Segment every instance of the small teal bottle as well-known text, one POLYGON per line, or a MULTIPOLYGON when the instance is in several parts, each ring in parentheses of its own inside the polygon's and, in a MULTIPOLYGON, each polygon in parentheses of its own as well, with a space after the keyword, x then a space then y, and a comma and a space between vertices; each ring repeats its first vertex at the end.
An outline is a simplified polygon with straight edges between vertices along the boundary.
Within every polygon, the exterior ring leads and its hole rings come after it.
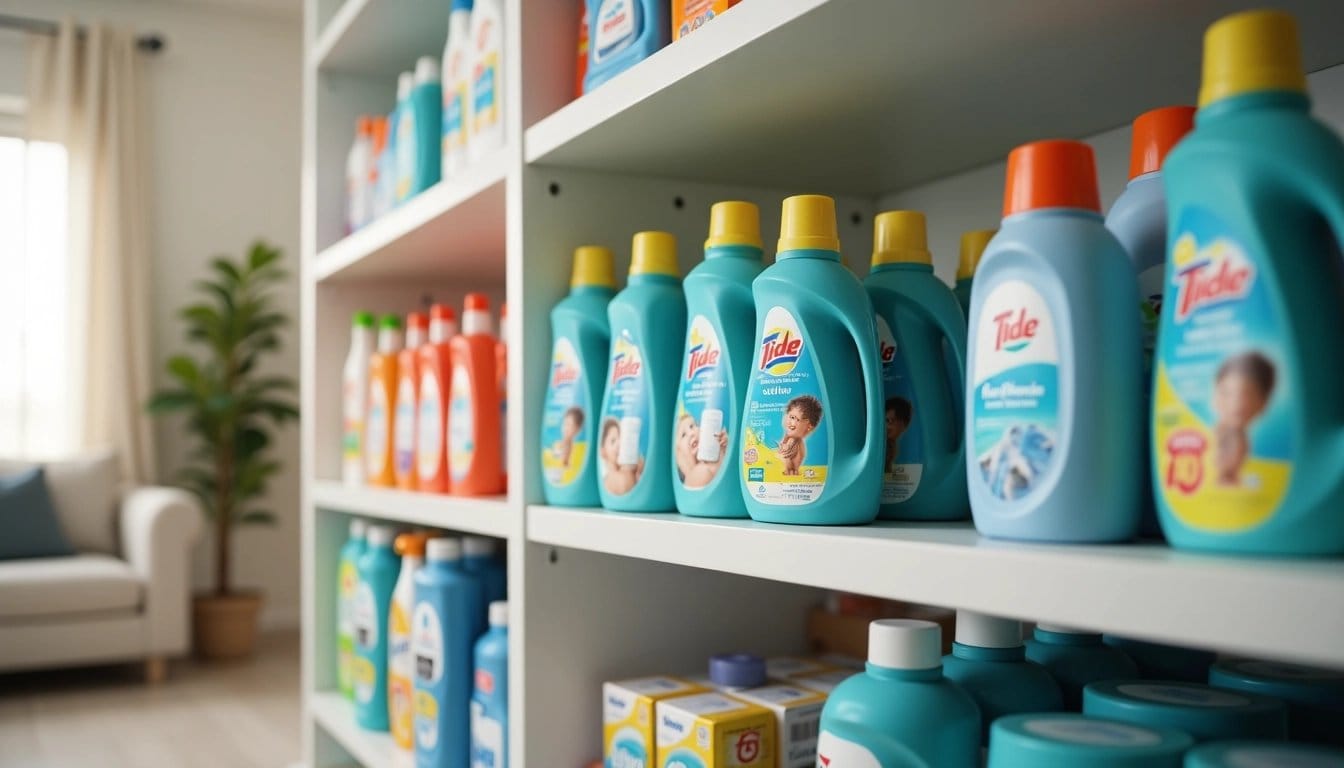
POLYGON ((1161 525, 1169 542, 1176 548, 1238 553, 1327 556, 1344 555, 1344 402, 1338 386, 1344 375, 1344 346, 1336 342, 1344 321, 1344 277, 1339 264, 1344 232, 1344 141, 1310 114, 1294 19, 1284 12, 1263 10, 1231 14, 1212 25, 1205 34, 1203 79, 1194 130, 1169 154, 1163 169, 1168 209, 1167 299, 1163 301, 1157 346, 1151 470, 1161 525))
POLYGON ((552 357, 543 409, 540 441, 543 495, 548 505, 590 507, 600 504, 596 461, 598 420, 594 410, 601 406, 610 341, 608 305, 615 292, 613 256, 609 249, 598 246, 582 246, 574 251, 570 293, 553 308, 550 315, 552 334, 552 357))
POLYGON ((969 317, 970 304, 975 272, 985 249, 997 230, 985 229, 964 232, 960 239, 959 259, 955 276, 954 293, 963 311, 964 316, 969 317))
POLYGON ((472 768, 508 768, 508 603, 503 600, 489 603, 489 628, 476 643, 474 652, 475 684, 471 702, 471 716, 472 768))
POLYGON ((1140 677, 1147 679, 1199 682, 1207 681, 1209 669, 1216 659, 1216 654, 1209 651, 1174 646, 1107 635, 1102 638, 1106 645, 1120 649, 1135 662, 1140 677))
POLYGON ((1189 734, 1198 742, 1236 738, 1283 740, 1287 737, 1287 712, 1285 704, 1280 699, 1239 691, 1222 690, 1198 683, 1117 679, 1090 683, 1084 688, 1083 713, 1088 716, 1105 718, 1147 726, 1173 726, 1189 734))
POLYGON ((833 200, 822 195, 802 195, 784 199, 776 263, 763 271, 752 284, 756 308, 755 357, 743 412, 741 489, 749 516, 758 521, 795 524, 834 525, 869 523, 877 516, 882 482, 881 452, 884 444, 883 389, 872 303, 861 282, 841 263, 833 200))
POLYGON ((1042 624, 1036 626, 1032 638, 1025 642, 1027 658, 1045 667, 1060 686, 1065 708, 1071 711, 1082 710, 1083 690, 1088 683, 1105 680, 1137 677, 1137 668, 1134 662, 1120 650, 1103 644, 1100 634, 1082 632, 1054 625, 1042 624))
POLYGON ((1293 740, 1308 741, 1344 747, 1344 672, 1286 663, 1251 660, 1235 660, 1216 663, 1209 669, 1208 682, 1218 688, 1256 693, 1279 698, 1287 703, 1289 714, 1289 735, 1293 740))
POLYGON ((1004 716, 992 724, 987 768, 1175 768, 1182 768, 1182 757, 1194 742, 1190 736, 1174 728, 1142 726, 1070 713, 1031 713, 1004 716))
POLYGON ((1211 742, 1200 745, 1186 754, 1184 768, 1337 768, 1344 765, 1344 750, 1324 746, 1270 741, 1237 740, 1211 742))
POLYGON ((462 538, 462 569, 476 578, 482 589, 483 610, 492 603, 505 600, 507 596, 507 578, 506 565, 497 555, 496 540, 487 537, 467 536, 462 538))
POLYGON ((389 718, 387 694, 388 623, 392 594, 400 569, 400 559, 392 549, 395 530, 387 526, 368 526, 366 534, 366 549, 358 560, 359 581, 353 608, 355 659, 353 677, 356 720, 362 728, 377 731, 389 731, 389 718))
POLYGON ((705 243, 705 260, 690 271, 684 281, 688 321, 674 422, 671 469, 677 509, 684 515, 723 518, 748 518, 738 478, 741 435, 741 410, 754 357, 755 306, 752 295, 752 281, 761 273, 763 256, 758 207, 750 202, 718 202, 711 207, 709 236, 705 243))
POLYGON ((471 759, 470 720, 470 701, 473 689, 473 651, 476 640, 485 629, 485 615, 480 582, 461 569, 462 544, 456 538, 432 538, 426 543, 426 564, 415 576, 415 605, 412 617, 412 651, 415 663, 414 694, 415 765, 419 768, 469 768, 471 759))
POLYGON ((925 216, 917 211, 887 211, 874 218, 874 245, 870 273, 863 283, 874 305, 884 396, 884 445, 879 518, 897 520, 960 520, 970 516, 966 484, 965 431, 962 421, 966 351, 966 320, 952 290, 933 274, 931 255, 927 247, 925 216))
POLYGON ((650 56, 669 43, 670 37, 669 4, 663 0, 586 0, 589 23, 588 66, 584 81, 584 93, 590 92, 611 78, 650 56))
POLYGON ((1019 621, 959 610, 956 619, 956 639, 951 653, 943 657, 943 673, 950 680, 958 684, 976 701, 981 715, 983 744, 988 745, 991 723, 1006 714, 1059 711, 1063 709, 1063 699, 1059 686, 1044 667, 1026 659, 1022 638, 1022 627, 1019 621))
POLYGON ((843 681, 832 691, 822 711, 818 744, 818 765, 853 766, 972 768, 979 765, 981 717, 972 696, 944 677, 942 668, 940 627, 932 622, 909 619, 886 619, 870 623, 867 668, 843 681))
POLYGON ((407 102, 407 112, 410 116, 412 127, 411 149, 405 153, 409 167, 402 170, 408 181, 407 198, 417 195, 440 181, 441 169, 442 89, 439 62, 432 56, 423 56, 418 59, 415 71, 414 84, 407 102))
POLYGON ((1102 223, 1092 148, 1078 141, 1051 140, 1021 145, 1009 153, 1003 223, 986 250, 975 276, 969 325, 968 373, 966 385, 967 469, 971 507, 977 530, 989 537, 1048 542, 1110 542, 1133 538, 1138 528, 1142 450, 1139 324, 1135 311, 1139 297, 1130 262, 1122 246, 1102 223))
POLYGON ((640 232, 634 236, 628 285, 608 305, 611 341, 601 419, 598 429, 597 471, 601 504, 609 510, 631 512, 670 512, 675 510, 669 452, 672 440, 677 374, 686 319, 686 302, 680 286, 675 237, 667 232, 640 232))

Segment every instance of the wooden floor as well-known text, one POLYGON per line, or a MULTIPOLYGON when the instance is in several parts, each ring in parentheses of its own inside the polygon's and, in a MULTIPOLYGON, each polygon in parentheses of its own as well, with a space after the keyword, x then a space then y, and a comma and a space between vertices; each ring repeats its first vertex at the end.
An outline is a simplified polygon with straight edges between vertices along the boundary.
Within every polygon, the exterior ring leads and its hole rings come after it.
POLYGON ((263 636, 256 660, 207 665, 191 661, 172 662, 167 681, 154 687, 143 683, 143 665, 0 675, 0 765, 4 768, 160 768, 283 768, 299 761, 300 754, 299 654, 297 634, 263 636))

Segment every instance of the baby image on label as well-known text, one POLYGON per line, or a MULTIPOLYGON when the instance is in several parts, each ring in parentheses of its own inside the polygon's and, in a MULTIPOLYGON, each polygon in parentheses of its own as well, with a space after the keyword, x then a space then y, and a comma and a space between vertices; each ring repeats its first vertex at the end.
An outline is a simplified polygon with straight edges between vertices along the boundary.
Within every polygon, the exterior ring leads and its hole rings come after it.
POLYGON ((1214 215, 1198 208, 1184 211, 1176 229, 1179 234, 1172 252, 1166 311, 1169 321, 1160 340, 1154 423, 1161 494, 1174 514, 1192 527, 1224 532, 1240 530, 1259 524, 1272 515, 1288 489, 1295 443, 1291 397, 1275 397, 1285 386, 1282 363, 1275 358, 1281 323, 1267 290, 1242 241, 1214 215))
POLYGON ((613 339, 606 407, 600 427, 599 440, 599 477, 607 492, 617 495, 627 494, 637 485, 643 474, 648 447, 649 401, 648 383, 640 347, 628 330, 624 329, 613 339))
POLYGON ((924 463, 924 446, 919 424, 917 420, 911 375, 905 359, 900 352, 890 327, 882 317, 878 316, 876 322, 884 392, 885 445, 881 502, 886 504, 903 502, 910 498, 918 488, 924 463))
POLYGON ((976 351, 969 377, 976 384, 972 396, 972 435, 981 478, 993 495, 1006 501, 1021 498, 1030 492, 1047 473, 1053 461, 1058 425, 1058 370, 1059 352, 1054 320, 1042 296, 1025 281, 1008 280, 994 287, 983 304, 976 333, 976 351))
POLYGON ((590 409, 586 378, 574 346, 568 338, 561 337, 556 340, 553 352, 547 398, 544 406, 541 447, 543 472, 548 482, 556 486, 565 486, 573 483, 585 465, 590 448, 592 425, 587 415, 590 409))
POLYGON ((810 503, 820 496, 824 488, 831 460, 829 425, 823 424, 825 411, 813 354, 795 318, 783 307, 775 306, 767 312, 747 397, 748 411, 743 418, 742 471, 749 491, 758 502, 777 505, 798 505, 810 503))
POLYGON ((679 390, 673 451, 678 479, 686 488, 700 488, 706 486, 716 477, 727 454, 730 441, 727 426, 731 407, 726 368, 722 359, 722 346, 712 324, 701 314, 691 320, 685 353, 685 360, 679 390))
POLYGON ((454 480, 461 480, 467 476, 473 459, 476 446, 474 440, 474 415, 472 406, 469 376, 465 367, 457 364, 453 369, 451 377, 448 416, 449 421, 448 436, 448 461, 451 475, 454 480))

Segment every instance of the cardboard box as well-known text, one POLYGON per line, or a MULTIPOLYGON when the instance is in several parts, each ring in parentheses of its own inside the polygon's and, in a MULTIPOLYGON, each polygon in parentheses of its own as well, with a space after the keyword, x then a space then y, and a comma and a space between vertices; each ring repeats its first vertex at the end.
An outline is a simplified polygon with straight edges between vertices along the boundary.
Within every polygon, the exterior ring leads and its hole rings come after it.
POLYGON ((776 750, 776 768, 815 768, 817 757, 817 741, 820 729, 820 717, 827 697, 823 694, 790 684, 781 684, 732 692, 732 696, 768 709, 775 714, 777 739, 776 750))
POLYGON ((775 714, 763 707, 720 693, 713 692, 659 700, 656 704, 657 724, 657 768, 775 768, 776 722, 775 714))
POLYGON ((703 692, 704 688, 684 679, 668 676, 651 677, 603 683, 603 755, 607 768, 646 768, 654 765, 656 738, 655 703, 662 699, 703 692))

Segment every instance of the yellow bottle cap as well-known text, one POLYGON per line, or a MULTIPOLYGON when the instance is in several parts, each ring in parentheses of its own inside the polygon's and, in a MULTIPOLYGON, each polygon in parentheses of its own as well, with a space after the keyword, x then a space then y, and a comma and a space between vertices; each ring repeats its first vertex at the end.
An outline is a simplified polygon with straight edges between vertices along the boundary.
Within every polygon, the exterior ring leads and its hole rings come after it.
POLYGON ((874 247, 870 265, 906 263, 931 265, 932 261, 927 243, 925 214, 917 211, 887 211, 877 215, 874 220, 874 247))
POLYGON ((982 255, 992 237, 996 234, 997 230, 987 229, 967 231, 962 234, 960 240, 960 256, 955 278, 959 280, 972 278, 982 255))
POLYGON ((574 250, 571 283, 571 287, 591 286, 615 288, 614 265, 614 258, 611 250, 603 246, 584 245, 574 250))
POLYGON ((1202 83, 1199 96, 1199 107, 1229 97, 1251 92, 1271 90, 1306 91, 1306 80, 1302 65, 1296 22, 1290 14, 1275 10, 1252 10, 1226 16, 1209 27, 1204 38, 1202 83))
POLYGON ((711 207, 709 231, 709 235, 703 246, 707 249, 720 246, 743 245, 763 248, 760 232, 759 209, 754 203, 738 201, 725 201, 716 203, 711 207))
POLYGON ((776 248, 779 253, 794 250, 810 249, 839 251, 840 247, 836 222, 834 199, 820 195, 797 195, 783 200, 780 237, 776 248))
POLYGON ((675 236, 667 232, 655 231, 645 231, 634 234, 630 275, 657 274, 679 277, 675 236))

